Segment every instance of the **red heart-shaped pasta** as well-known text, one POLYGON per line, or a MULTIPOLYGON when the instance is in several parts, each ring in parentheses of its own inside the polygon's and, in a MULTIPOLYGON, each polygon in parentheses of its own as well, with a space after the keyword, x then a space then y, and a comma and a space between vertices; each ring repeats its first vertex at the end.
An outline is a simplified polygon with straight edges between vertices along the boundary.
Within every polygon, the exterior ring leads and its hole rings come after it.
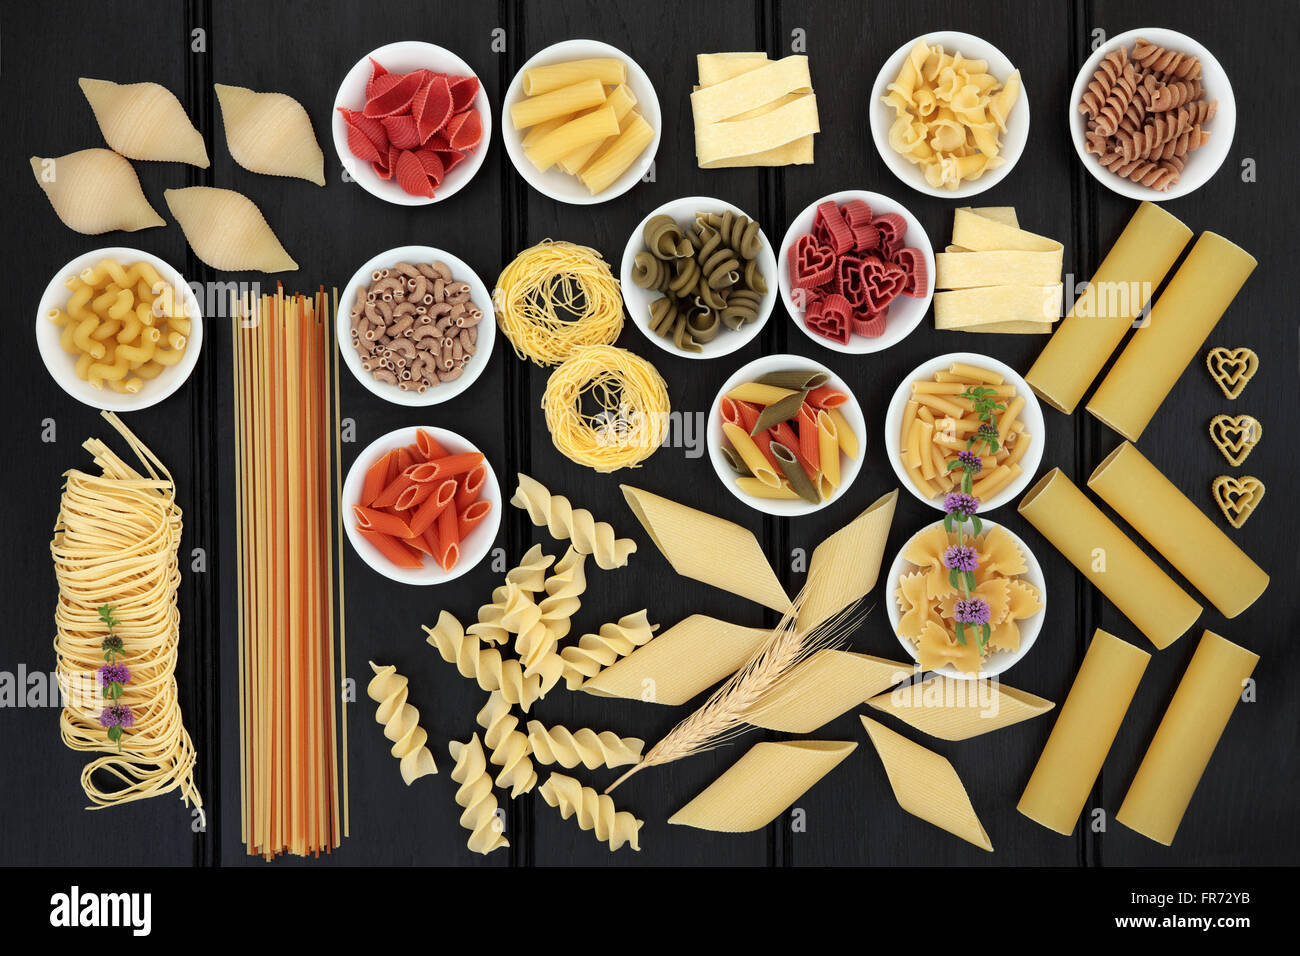
POLYGON ((903 294, 911 297, 918 298, 924 297, 928 288, 928 269, 926 261, 920 250, 910 247, 904 247, 899 250, 896 256, 896 261, 903 269, 906 275, 906 281, 902 290, 903 294))
POLYGON ((813 289, 826 284, 834 278, 835 266, 835 256, 831 250, 821 245, 813 236, 806 234, 798 238, 788 254, 791 285, 797 289, 813 289))
POLYGON ((829 200, 819 204, 814 215, 813 234, 819 241, 828 246, 837 254, 842 254, 853 248, 853 232, 834 202, 829 200))

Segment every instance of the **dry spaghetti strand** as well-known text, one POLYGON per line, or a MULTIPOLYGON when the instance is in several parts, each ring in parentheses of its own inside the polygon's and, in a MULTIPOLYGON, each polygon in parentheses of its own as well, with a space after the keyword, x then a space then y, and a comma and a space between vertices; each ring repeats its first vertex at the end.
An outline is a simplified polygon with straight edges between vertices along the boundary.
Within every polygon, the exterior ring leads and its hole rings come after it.
POLYGON ((511 342, 518 356, 542 366, 556 365, 571 357, 578 347, 613 344, 623 328, 623 307, 619 282, 613 276, 609 266, 597 250, 569 242, 546 240, 520 253, 499 276, 494 301, 498 326, 511 342))
POLYGON ((639 465, 662 444, 668 430, 670 403, 664 379, 650 362, 624 349, 606 345, 582 347, 551 373, 541 404, 555 447, 569 459, 603 473, 639 465))
POLYGON ((102 415, 122 435, 146 473, 133 469, 100 441, 92 438, 83 444, 102 472, 96 475, 73 469, 66 473, 60 511, 51 548, 59 591, 55 614, 57 675, 65 700, 59 723, 64 744, 73 750, 101 754, 85 765, 80 780, 93 810, 180 790, 182 799, 203 817, 202 800, 194 780, 196 753, 182 722, 175 677, 179 632, 177 593, 180 577, 177 555, 183 523, 171 475, 153 453, 110 411, 102 415), (99 718, 105 702, 95 673, 105 661, 105 626, 98 609, 110 607, 117 623, 113 632, 124 641, 120 661, 130 672, 119 703, 129 708, 134 722, 122 732, 120 748, 109 740, 99 718))

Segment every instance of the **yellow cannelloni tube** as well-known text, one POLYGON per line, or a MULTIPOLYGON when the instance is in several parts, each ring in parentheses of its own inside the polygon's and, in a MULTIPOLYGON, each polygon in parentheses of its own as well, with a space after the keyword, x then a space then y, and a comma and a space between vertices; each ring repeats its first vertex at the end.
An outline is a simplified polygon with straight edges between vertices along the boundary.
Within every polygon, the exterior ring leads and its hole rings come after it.
POLYGON ((1191 230, 1175 217, 1153 203, 1143 201, 1095 273, 1087 289, 1081 294, 1026 376, 1027 383, 1043 400, 1066 414, 1072 413, 1084 394, 1191 238, 1191 230))
POLYGON ((1057 467, 1039 480, 1021 500, 1017 509, 1159 649, 1166 648, 1190 628, 1202 611, 1201 606, 1169 577, 1112 522, 1057 467))
POLYGON ((1116 817, 1120 823, 1162 844, 1170 845, 1201 777, 1258 660, 1258 655, 1206 630, 1165 713, 1116 817))
POLYGON ((1204 232, 1153 307, 1147 325, 1138 329, 1086 407, 1090 413, 1130 440, 1136 441, 1189 363, 1191 362, 1258 263, 1252 255, 1216 233, 1204 232))
POLYGON ((1087 484, 1124 519, 1226 617, 1232 619, 1254 603, 1268 586, 1269 576, 1175 486, 1132 443, 1124 442, 1097 467, 1087 484))
POLYGON ((1099 628, 1095 633, 1056 722, 1016 809, 1041 825, 1067 836, 1072 833, 1149 661, 1151 655, 1099 628))

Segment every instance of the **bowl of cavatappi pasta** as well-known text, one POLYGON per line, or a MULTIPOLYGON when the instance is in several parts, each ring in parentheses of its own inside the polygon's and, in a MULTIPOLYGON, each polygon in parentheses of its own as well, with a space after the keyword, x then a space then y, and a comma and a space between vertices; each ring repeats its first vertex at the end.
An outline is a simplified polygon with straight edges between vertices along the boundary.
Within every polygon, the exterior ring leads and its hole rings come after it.
POLYGON ((1046 611, 1046 586, 1041 567, 1024 541, 1002 525, 982 519, 977 529, 971 522, 955 523, 949 532, 940 520, 918 531, 900 550, 886 577, 888 617, 898 641, 924 670, 959 679, 991 678, 1009 669, 1029 652, 1038 637, 1046 611))
POLYGON ((202 342, 202 315, 199 301, 181 273, 157 256, 129 247, 109 247, 84 253, 58 270, 45 289, 36 315, 36 337, 42 360, 53 378, 70 396, 91 407, 115 411, 137 411, 159 403, 179 389, 195 368, 202 342))
POLYGON ((1025 150, 1030 122, 1028 99, 1019 71, 999 49, 981 38, 963 32, 941 31, 922 35, 901 46, 885 62, 876 78, 870 103, 870 126, 876 148, 889 169, 903 182, 922 193, 948 199, 966 198, 991 188, 1007 176, 1025 150))

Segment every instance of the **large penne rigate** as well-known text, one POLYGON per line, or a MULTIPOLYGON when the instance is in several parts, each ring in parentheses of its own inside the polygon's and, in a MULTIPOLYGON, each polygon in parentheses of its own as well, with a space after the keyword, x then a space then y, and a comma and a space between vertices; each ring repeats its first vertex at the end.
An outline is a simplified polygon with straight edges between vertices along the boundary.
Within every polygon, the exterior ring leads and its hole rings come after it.
POLYGON ((1125 441, 1094 470, 1087 485, 1124 519, 1227 618, 1233 618, 1252 605, 1268 586, 1269 576, 1236 545, 1132 444, 1125 441))
POLYGON ((1143 201, 1099 267, 1025 377, 1036 394, 1062 413, 1071 414, 1113 351, 1141 313, 1191 237, 1191 230, 1169 213, 1153 203, 1143 201))
POLYGON ((877 710, 887 713, 925 733, 943 740, 965 740, 1027 720, 1053 709, 1053 702, 1001 684, 996 680, 960 680, 936 673, 922 682, 906 684, 869 699, 866 704, 877 710))
POLYGON ((1206 630, 1195 651, 1116 816, 1117 821, 1159 843, 1171 845, 1194 792, 1259 659, 1256 654, 1206 630))
POLYGON ((1087 405, 1088 412, 1127 438, 1136 442, 1186 367, 1193 360, 1258 263, 1252 255, 1217 234, 1204 232, 1154 305, 1147 324, 1137 330, 1087 405))
POLYGON ((1021 500, 1017 510, 1120 610, 1157 648, 1164 649, 1184 634, 1200 615, 1202 607, 1155 564, 1057 468, 1038 481, 1021 500))
POLYGON ((1095 634, 1034 770, 1017 805, 1018 811, 1041 825, 1067 836, 1072 833, 1148 664, 1151 655, 1099 628, 1095 634))

